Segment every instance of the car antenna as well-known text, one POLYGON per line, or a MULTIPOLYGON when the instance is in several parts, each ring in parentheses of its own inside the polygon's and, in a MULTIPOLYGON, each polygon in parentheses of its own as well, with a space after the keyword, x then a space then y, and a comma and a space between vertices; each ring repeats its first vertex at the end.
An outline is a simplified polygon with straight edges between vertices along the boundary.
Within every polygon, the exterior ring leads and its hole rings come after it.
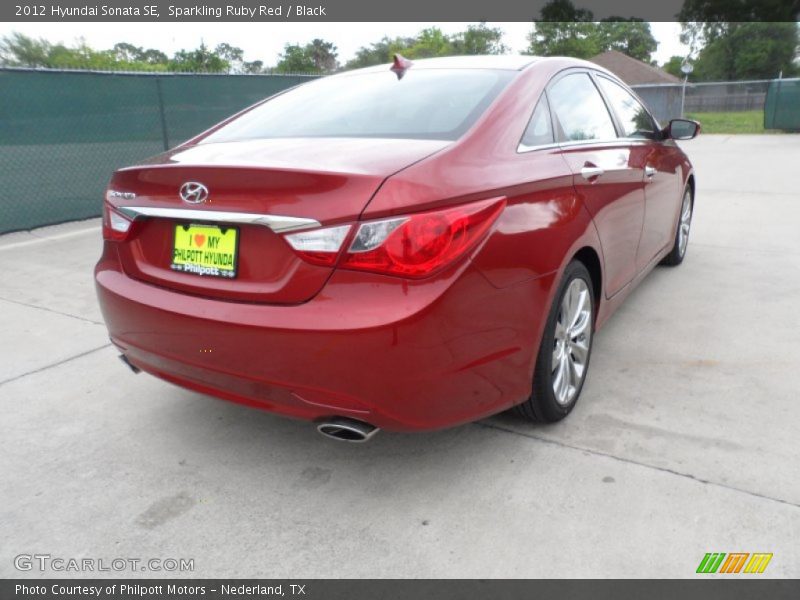
POLYGON ((413 65, 412 61, 404 57, 398 53, 395 53, 393 59, 393 63, 390 69, 393 72, 397 75, 398 80, 402 79, 406 71, 413 65))

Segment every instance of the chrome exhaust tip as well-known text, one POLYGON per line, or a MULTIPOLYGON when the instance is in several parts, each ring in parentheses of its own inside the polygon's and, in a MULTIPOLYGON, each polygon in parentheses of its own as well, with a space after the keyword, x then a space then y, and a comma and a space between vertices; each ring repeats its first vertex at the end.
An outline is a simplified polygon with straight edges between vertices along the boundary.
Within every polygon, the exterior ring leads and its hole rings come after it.
POLYGON ((324 436, 340 441, 355 443, 363 443, 369 441, 380 429, 367 423, 353 419, 342 417, 336 417, 318 424, 317 429, 324 436))
POLYGON ((141 373, 141 369, 132 364, 129 360, 124 354, 120 354, 119 359, 135 374, 141 373))

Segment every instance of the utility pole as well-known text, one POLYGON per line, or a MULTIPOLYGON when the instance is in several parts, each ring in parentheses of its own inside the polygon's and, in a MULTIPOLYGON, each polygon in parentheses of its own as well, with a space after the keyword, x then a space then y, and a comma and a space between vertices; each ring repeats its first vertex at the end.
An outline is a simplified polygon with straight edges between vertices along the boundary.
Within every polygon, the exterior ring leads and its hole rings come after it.
POLYGON ((681 103, 680 118, 684 118, 685 103, 686 87, 688 79, 689 74, 693 71, 693 67, 688 61, 688 57, 684 59, 681 65, 681 70, 684 74, 684 77, 682 87, 681 103))

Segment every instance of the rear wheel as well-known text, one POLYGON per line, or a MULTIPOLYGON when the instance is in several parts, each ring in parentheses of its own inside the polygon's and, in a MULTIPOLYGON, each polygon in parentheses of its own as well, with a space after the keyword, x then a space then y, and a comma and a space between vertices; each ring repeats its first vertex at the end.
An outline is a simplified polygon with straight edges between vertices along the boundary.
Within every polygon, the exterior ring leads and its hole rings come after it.
POLYGON ((534 371, 533 392, 530 398, 517 407, 517 411, 525 417, 535 421, 554 422, 563 419, 574 407, 579 397, 587 374, 592 345, 595 306, 591 276, 585 266, 580 261, 573 261, 567 267, 554 299, 544 331, 534 371))
POLYGON ((677 266, 683 262, 687 249, 693 211, 693 199, 691 189, 687 186, 684 193, 681 210, 675 235, 673 248, 670 252, 660 263, 669 266, 677 266))

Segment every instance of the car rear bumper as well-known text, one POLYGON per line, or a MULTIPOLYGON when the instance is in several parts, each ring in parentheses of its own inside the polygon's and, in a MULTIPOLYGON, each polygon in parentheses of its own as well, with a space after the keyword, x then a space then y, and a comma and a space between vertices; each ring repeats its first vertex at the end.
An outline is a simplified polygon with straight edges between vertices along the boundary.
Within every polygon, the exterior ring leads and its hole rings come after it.
POLYGON ((189 296, 129 278, 121 269, 114 243, 107 243, 95 271, 97 292, 111 338, 132 365, 183 387, 288 416, 313 420, 339 415, 358 419, 384 429, 405 431, 435 429, 470 421, 504 410, 530 394, 532 367, 552 275, 503 289, 497 289, 468 261, 430 279, 413 282, 385 276, 336 270, 322 291, 308 302, 292 306, 239 303, 189 296))

